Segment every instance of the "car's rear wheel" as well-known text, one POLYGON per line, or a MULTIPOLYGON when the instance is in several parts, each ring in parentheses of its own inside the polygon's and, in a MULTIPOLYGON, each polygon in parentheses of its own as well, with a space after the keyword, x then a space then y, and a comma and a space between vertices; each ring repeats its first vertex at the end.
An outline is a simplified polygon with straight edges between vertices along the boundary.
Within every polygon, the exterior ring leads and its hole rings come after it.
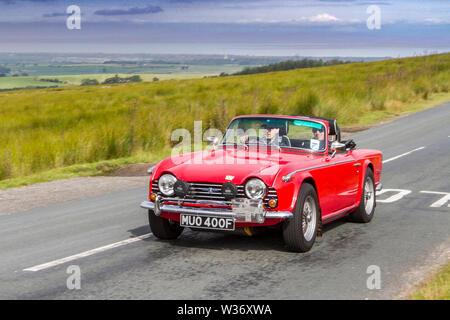
POLYGON ((316 238, 318 226, 320 219, 320 210, 316 191, 312 185, 308 183, 303 183, 300 189, 295 207, 293 212, 294 216, 290 219, 284 221, 282 228, 283 237, 286 245, 289 250, 297 252, 308 252, 312 247, 316 238))
POLYGON ((372 169, 369 166, 366 171, 364 181, 362 193, 359 205, 356 210, 349 215, 349 219, 354 222, 367 223, 371 221, 374 215, 376 204, 375 186, 374 177, 372 169))
POLYGON ((178 238, 183 231, 185 229, 179 225, 179 223, 162 218, 155 215, 153 210, 148 210, 149 219, 149 223, 152 234, 158 238, 164 240, 172 240, 178 238))

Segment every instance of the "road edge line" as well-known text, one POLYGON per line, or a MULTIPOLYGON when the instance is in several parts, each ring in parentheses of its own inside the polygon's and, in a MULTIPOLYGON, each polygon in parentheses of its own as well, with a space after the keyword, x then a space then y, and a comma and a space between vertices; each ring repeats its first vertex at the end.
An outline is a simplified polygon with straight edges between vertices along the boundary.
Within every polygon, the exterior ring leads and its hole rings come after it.
POLYGON ((149 238, 154 234, 151 233, 127 239, 114 243, 83 252, 63 258, 55 260, 42 264, 23 269, 23 271, 30 272, 34 272, 46 269, 66 263, 75 260, 86 257, 115 248, 128 244, 143 240, 149 238))

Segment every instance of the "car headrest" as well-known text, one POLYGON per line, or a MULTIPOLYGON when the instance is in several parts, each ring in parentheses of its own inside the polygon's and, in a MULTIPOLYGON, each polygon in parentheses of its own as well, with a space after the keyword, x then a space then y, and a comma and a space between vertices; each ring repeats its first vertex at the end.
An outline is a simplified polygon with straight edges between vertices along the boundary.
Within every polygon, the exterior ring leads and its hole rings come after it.
POLYGON ((336 135, 336 140, 339 141, 341 140, 341 136, 340 129, 337 123, 337 120, 335 119, 331 119, 320 117, 309 117, 307 118, 322 120, 328 122, 329 130, 329 135, 336 135))
POLYGON ((329 120, 330 135, 336 135, 337 137, 337 141, 340 141, 341 136, 340 135, 340 129, 337 124, 337 122, 334 118, 333 120, 329 120))
POLYGON ((280 128, 279 135, 282 136, 287 135, 289 130, 288 121, 285 121, 283 126, 280 126, 280 128))

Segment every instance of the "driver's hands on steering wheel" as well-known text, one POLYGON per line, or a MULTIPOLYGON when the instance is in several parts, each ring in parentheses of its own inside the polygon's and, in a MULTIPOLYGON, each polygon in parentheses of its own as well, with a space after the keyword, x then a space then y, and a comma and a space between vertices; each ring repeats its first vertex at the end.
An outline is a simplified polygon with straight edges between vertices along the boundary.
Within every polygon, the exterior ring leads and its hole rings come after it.
POLYGON ((241 137, 239 142, 242 144, 244 144, 248 143, 249 139, 249 136, 243 136, 241 137))
POLYGON ((241 143, 247 144, 250 143, 265 143, 265 141, 256 136, 244 136, 240 139, 241 143))

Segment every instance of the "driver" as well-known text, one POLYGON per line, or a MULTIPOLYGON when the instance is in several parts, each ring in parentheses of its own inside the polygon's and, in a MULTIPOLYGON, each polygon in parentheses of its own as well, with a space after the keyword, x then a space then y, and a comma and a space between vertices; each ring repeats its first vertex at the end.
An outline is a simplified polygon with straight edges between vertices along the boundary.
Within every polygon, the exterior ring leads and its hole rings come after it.
POLYGON ((263 140, 267 145, 286 146, 290 145, 289 144, 286 140, 286 139, 285 135, 280 137, 279 133, 280 131, 280 127, 274 124, 268 123, 263 123, 260 128, 265 130, 265 134, 264 135, 265 141, 263 140))
POLYGON ((325 136, 324 129, 322 128, 320 129, 314 128, 313 127, 312 132, 314 136, 314 139, 319 141, 318 151, 319 150, 323 150, 325 147, 325 136))
POLYGON ((244 143, 248 143, 252 138, 256 138, 256 141, 252 141, 250 142, 262 143, 267 145, 276 146, 290 146, 290 142, 287 136, 279 136, 280 130, 280 126, 273 123, 263 123, 260 128, 264 130, 263 137, 259 138, 246 136, 243 136, 241 140, 244 143))

